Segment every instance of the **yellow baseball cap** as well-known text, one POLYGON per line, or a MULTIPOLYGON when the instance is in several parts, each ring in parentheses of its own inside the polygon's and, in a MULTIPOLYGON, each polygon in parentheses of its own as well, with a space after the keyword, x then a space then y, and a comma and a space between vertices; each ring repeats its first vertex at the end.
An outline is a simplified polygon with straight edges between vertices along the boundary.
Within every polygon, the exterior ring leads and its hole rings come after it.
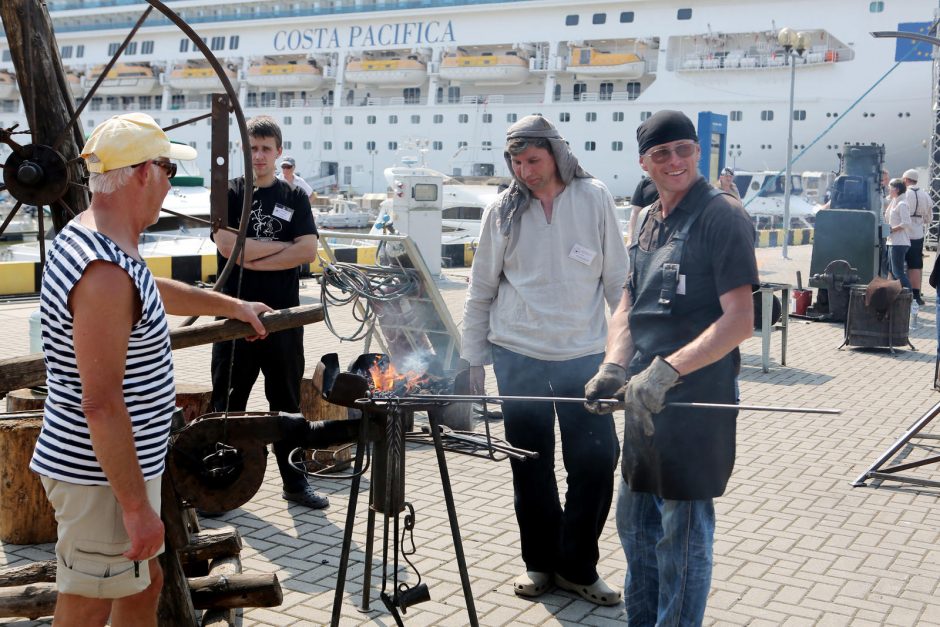
POLYGON ((90 172, 101 173, 141 163, 161 157, 180 160, 193 160, 198 156, 195 149, 187 145, 171 143, 166 134, 150 115, 138 112, 115 116, 98 125, 87 140, 81 154, 84 159, 90 172))

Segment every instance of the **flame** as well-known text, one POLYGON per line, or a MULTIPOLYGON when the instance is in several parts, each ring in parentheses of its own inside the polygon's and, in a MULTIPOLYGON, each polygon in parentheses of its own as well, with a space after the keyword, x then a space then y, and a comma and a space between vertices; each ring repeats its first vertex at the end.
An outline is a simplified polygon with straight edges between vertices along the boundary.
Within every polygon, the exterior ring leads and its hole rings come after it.
POLYGON ((405 393, 410 393, 422 388, 429 380, 427 375, 413 371, 408 371, 400 374, 393 365, 389 364, 383 368, 377 360, 369 369, 375 391, 390 392, 403 389, 405 393))

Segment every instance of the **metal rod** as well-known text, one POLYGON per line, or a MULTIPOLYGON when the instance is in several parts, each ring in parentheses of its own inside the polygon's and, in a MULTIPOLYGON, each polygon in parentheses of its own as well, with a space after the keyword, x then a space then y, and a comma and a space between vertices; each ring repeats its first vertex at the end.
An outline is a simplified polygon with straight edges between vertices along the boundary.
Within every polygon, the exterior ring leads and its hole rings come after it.
POLYGON ((878 475, 877 471, 882 470, 882 466, 895 456, 894 455, 924 428, 940 414, 940 402, 938 402, 925 413, 884 453, 863 473, 856 478, 852 485, 856 487, 864 486, 867 479, 878 475))
POLYGON ((353 479, 351 485, 340 558, 331 616, 331 627, 339 626, 352 538, 358 499, 363 462, 363 454, 367 444, 367 420, 363 419, 361 423, 357 449, 355 458, 353 479))
MULTIPOLYGON (((597 399, 592 401, 582 397, 521 396, 451 395, 419 395, 383 399, 379 398, 359 399, 355 402, 379 404, 386 402, 508 402, 516 401, 527 402, 583 403, 589 402, 621 406, 623 401, 612 398, 597 399)), ((842 413, 842 409, 777 406, 749 405, 686 402, 669 402, 666 406, 696 409, 724 409, 752 411, 792 413, 813 413, 837 415, 842 413)))

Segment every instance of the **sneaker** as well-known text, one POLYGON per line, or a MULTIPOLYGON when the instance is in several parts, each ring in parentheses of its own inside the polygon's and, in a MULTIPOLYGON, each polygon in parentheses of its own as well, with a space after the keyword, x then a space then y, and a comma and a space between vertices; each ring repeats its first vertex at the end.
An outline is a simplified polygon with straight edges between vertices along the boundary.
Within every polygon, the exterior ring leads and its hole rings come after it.
POLYGON ((916 301, 918 305, 923 306, 926 304, 925 300, 921 297, 923 296, 919 296, 914 300, 916 301))
POLYGON ((619 605, 622 601, 622 594, 620 590, 612 589, 599 577, 591 585, 584 585, 572 583, 557 573, 555 575, 555 582, 557 586, 567 591, 577 594, 585 600, 597 605, 608 606, 619 605))
POLYGON ((285 500, 299 504, 312 509, 323 509, 328 507, 329 503, 329 498, 315 491, 311 485, 308 484, 300 490, 295 492, 282 491, 282 495, 285 500))
POLYGON ((552 582, 552 578, 549 573, 536 571, 527 571, 514 580, 513 585, 514 591, 516 595, 529 598, 537 597, 546 592, 552 582))

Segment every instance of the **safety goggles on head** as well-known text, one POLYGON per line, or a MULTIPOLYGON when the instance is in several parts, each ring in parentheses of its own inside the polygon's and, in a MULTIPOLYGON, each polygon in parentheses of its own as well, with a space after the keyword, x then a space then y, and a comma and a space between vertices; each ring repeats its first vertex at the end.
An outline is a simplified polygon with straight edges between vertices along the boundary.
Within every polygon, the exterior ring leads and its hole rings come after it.
POLYGON ((673 152, 680 158, 687 158, 693 155, 698 144, 693 142, 690 142, 677 145, 671 148, 667 147, 663 147, 652 150, 641 156, 650 158, 654 163, 659 164, 666 163, 670 159, 673 152))

